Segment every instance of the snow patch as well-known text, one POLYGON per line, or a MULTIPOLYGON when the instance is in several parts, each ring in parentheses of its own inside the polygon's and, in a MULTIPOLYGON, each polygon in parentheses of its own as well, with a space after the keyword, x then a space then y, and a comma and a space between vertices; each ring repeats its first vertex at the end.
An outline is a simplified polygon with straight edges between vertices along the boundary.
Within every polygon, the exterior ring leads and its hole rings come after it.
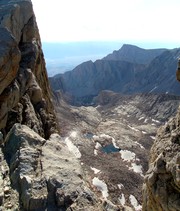
POLYGON ((147 123, 148 119, 146 118, 144 121, 144 123, 147 123))
POLYGON ((137 132, 139 132, 139 130, 135 128, 130 126, 131 125, 127 125, 129 128, 137 132))
POLYGON ((122 150, 120 151, 121 157, 124 161, 128 161, 129 162, 135 160, 135 158, 136 154, 133 152, 126 150, 122 150))
POLYGON ((145 118, 146 117, 140 117, 138 120, 140 121, 141 120, 145 118))
POLYGON ((119 185, 118 183, 118 188, 121 190, 124 186, 124 185, 120 183, 119 185))
POLYGON ((81 158, 81 154, 78 148, 73 144, 71 140, 67 137, 65 140, 65 142, 70 152, 71 151, 77 158, 81 158))
POLYGON ((136 163, 132 163, 130 168, 129 169, 129 170, 133 170, 135 173, 139 173, 142 177, 144 177, 142 169, 142 165, 137 165, 136 163))
POLYGON ((94 142, 95 141, 99 141, 100 140, 99 136, 95 135, 93 135, 94 142))
POLYGON ((152 90, 151 89, 149 93, 153 92, 157 87, 156 85, 152 90))
POLYGON ((121 158, 125 161, 129 162, 131 165, 131 167, 128 167, 128 165, 126 166, 130 169, 128 170, 132 170, 136 173, 139 173, 143 178, 144 176, 142 171, 142 167, 141 165, 137 165, 136 162, 136 161, 140 161, 137 157, 136 159, 136 154, 133 152, 126 150, 122 150, 120 151, 121 155, 121 158))
POLYGON ((98 142, 96 142, 95 149, 98 149, 102 147, 102 145, 98 142))
POLYGON ((137 211, 141 211, 142 210, 142 206, 138 203, 137 199, 132 195, 130 195, 129 198, 131 204, 135 209, 137 211))
POLYGON ((94 151, 94 155, 97 156, 98 154, 98 149, 102 147, 100 143, 98 142, 97 141, 95 147, 94 151))
POLYGON ((122 193, 120 197, 118 198, 122 206, 124 206, 126 202, 124 194, 122 193))
POLYGON ((145 131, 140 131, 144 134, 147 134, 147 132, 145 131))
POLYGON ((109 194, 108 195, 108 190, 107 186, 105 182, 101 180, 96 177, 94 177, 92 181, 93 185, 100 191, 101 191, 103 198, 107 199, 105 198, 107 198, 109 194))
POLYGON ((94 149, 94 155, 97 156, 98 154, 98 150, 94 149))
POLYGON ((94 172, 94 174, 97 174, 101 171, 95 168, 91 167, 91 168, 94 172))
POLYGON ((112 142, 114 147, 119 149, 119 147, 118 147, 114 138, 112 138, 112 142))
POLYGON ((137 144, 140 148, 145 149, 141 144, 136 141, 135 144, 137 144))
POLYGON ((152 120, 153 122, 160 123, 160 121, 153 119, 152 120))
POLYGON ((112 137, 106 134, 101 134, 100 137, 101 138, 110 140, 108 139, 112 139, 112 137))
POLYGON ((78 132, 74 131, 72 133, 71 131, 70 137, 75 138, 77 137, 77 133, 78 132))
POLYGON ((155 136, 151 136, 150 135, 151 139, 155 140, 155 136))

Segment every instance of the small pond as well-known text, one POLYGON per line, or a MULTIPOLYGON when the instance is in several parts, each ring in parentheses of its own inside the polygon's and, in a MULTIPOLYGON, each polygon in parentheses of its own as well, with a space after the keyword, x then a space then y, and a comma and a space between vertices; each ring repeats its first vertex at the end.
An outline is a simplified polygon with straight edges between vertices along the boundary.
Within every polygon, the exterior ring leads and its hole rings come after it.
POLYGON ((108 154, 111 153, 118 152, 122 149, 118 148, 115 148, 113 144, 109 144, 101 148, 101 151, 108 154))
POLYGON ((89 132, 84 134, 85 138, 90 139, 92 139, 94 134, 89 132))

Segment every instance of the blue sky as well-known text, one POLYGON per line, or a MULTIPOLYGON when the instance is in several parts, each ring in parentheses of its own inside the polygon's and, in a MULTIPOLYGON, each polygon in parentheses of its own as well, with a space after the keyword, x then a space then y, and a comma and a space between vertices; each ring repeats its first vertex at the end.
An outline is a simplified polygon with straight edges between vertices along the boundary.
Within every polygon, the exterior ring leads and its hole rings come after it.
POLYGON ((41 38, 43 42, 65 42, 88 41, 118 41, 133 42, 170 43, 176 47, 180 47, 180 29, 179 25, 180 11, 180 0, 53 0, 49 1, 39 0, 32 0, 40 32, 41 38))

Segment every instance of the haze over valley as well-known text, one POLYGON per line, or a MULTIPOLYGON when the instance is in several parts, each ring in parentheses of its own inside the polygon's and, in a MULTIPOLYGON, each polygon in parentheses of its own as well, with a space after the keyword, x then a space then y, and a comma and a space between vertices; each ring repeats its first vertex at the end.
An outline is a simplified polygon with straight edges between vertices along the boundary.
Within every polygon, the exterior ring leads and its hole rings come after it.
POLYGON ((118 50, 122 47, 124 43, 128 43, 132 45, 135 45, 141 48, 150 49, 162 48, 171 49, 178 47, 176 43, 162 43, 150 42, 144 43, 136 42, 130 41, 132 42, 112 41, 89 41, 83 42, 66 42, 62 43, 44 42, 42 44, 44 55, 45 57, 47 70, 50 77, 55 75, 59 73, 63 73, 67 71, 72 70, 77 66, 82 63, 90 60, 94 62, 95 61, 99 59, 101 59, 115 50, 117 51, 118 50))

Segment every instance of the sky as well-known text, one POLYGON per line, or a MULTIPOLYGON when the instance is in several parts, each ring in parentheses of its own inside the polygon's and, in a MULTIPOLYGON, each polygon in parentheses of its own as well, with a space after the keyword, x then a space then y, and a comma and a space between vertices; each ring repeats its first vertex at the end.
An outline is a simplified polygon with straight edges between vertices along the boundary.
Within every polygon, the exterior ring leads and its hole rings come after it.
POLYGON ((180 28, 178 23, 180 18, 180 0, 53 0, 49 1, 41 0, 32 0, 34 9, 40 32, 42 42, 66 42, 89 41, 127 41, 163 43, 169 43, 177 47, 180 47, 180 28))

